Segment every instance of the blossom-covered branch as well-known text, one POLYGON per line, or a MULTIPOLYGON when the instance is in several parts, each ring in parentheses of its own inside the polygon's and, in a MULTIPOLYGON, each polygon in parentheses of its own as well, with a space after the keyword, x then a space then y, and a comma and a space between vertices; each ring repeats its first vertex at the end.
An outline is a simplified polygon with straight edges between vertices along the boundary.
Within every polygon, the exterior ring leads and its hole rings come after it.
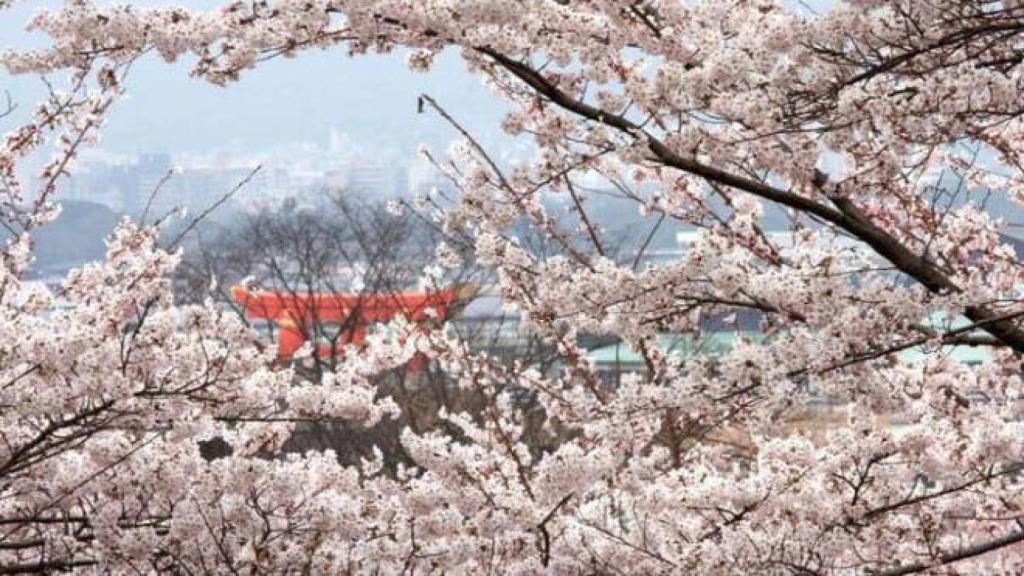
MULTIPOLYGON (((441 168, 459 195, 424 199, 432 224, 496 274, 500 296, 559 357, 555 367, 505 361, 471 346, 448 329, 426 330, 398 321, 315 383, 271 364, 236 318, 210 304, 175 305, 166 278, 180 256, 157 248, 155 231, 125 222, 111 238, 107 260, 74 272, 65 283, 72 308, 51 314, 54 296, 20 280, 31 253, 27 237, 10 241, 4 262, 0 399, 0 567, 20 571, 393 573, 872 574, 946 573, 1019 574, 1024 568, 1021 513, 1022 269, 1004 218, 1024 200, 1024 8, 1017 1, 835 1, 819 14, 783 0, 719 2, 568 0, 288 0, 232 3, 211 11, 72 3, 37 14, 29 25, 50 37, 49 47, 6 52, 1 60, 14 74, 68 72, 71 90, 53 92, 33 122, 8 134, 0 151, 4 220, 18 233, 53 216, 48 206, 78 147, 91 142, 130 62, 153 51, 165 59, 191 58, 194 75, 225 86, 266 59, 319 47, 361 53, 403 51, 411 68, 428 72, 439 51, 459 49, 468 66, 512 106, 501 127, 531 144, 531 158, 503 165, 441 103, 424 95, 423 111, 439 114, 461 139, 441 168), (378 392, 379 376, 418 354, 479 402, 471 410, 438 412, 439 426, 401 434, 401 449, 414 467, 374 458, 348 466, 329 453, 286 454, 281 448, 298 422, 314 419, 375 423, 401 409, 378 392), (635 256, 617 257, 592 202, 598 193, 615 198, 652 222, 635 256), (636 368, 609 383, 581 341, 594 336, 622 341, 639 358, 636 368), (37 201, 27 198, 15 168, 55 130, 68 130, 42 177, 37 201), (672 260, 641 266, 640 256, 665 220, 689 227, 688 248, 672 260), (737 314, 754 315, 757 329, 732 329, 730 347, 711 351, 713 325, 735 326, 737 314), (680 354, 665 345, 665 334, 683 335, 700 353, 680 354), (983 346, 985 361, 960 362, 953 345, 983 346), (220 458, 204 457, 201 447, 216 438, 231 448, 220 458), (523 239, 524 224, 550 242, 543 251, 523 239)), ((449 247, 437 252, 442 263, 459 260, 449 247)))

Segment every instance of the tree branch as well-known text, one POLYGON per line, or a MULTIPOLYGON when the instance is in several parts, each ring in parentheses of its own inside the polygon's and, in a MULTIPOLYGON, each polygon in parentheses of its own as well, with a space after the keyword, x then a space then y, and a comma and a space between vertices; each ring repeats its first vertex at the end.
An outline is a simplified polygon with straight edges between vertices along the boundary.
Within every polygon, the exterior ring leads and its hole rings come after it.
MULTIPOLYGON (((853 202, 839 194, 825 172, 815 171, 811 182, 837 207, 833 208, 809 198, 705 164, 695 159, 681 156, 633 122, 620 115, 611 114, 578 100, 567 94, 534 69, 485 46, 477 49, 542 95, 564 109, 585 118, 599 122, 636 138, 643 138, 656 160, 666 165, 703 178, 709 181, 734 188, 793 209, 808 213, 837 226, 862 241, 904 273, 918 281, 933 293, 958 293, 962 290, 933 263, 924 256, 914 253, 891 234, 875 224, 853 202)), ((967 306, 963 314, 976 323, 984 323, 984 330, 1020 353, 1024 353, 1024 333, 1011 321, 998 318, 998 314, 985 306, 967 306)))
POLYGON ((1017 531, 998 538, 963 548, 956 552, 941 555, 935 562, 920 562, 878 572, 871 572, 872 576, 903 576, 928 570, 984 554, 1024 541, 1024 531, 1017 531))

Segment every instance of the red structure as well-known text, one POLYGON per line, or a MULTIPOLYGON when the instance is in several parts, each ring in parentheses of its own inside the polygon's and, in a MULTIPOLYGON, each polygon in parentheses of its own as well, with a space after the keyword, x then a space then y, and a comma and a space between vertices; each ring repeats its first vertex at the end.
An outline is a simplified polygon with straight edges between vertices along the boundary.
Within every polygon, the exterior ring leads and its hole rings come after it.
POLYGON ((340 355, 343 345, 364 342, 368 326, 389 321, 398 316, 403 316, 414 322, 423 323, 432 320, 442 321, 448 318, 456 304, 472 295, 473 287, 466 285, 458 285, 437 291, 376 294, 276 292, 272 291, 251 291, 241 286, 233 286, 231 293, 232 299, 243 307, 245 316, 253 320, 266 320, 276 324, 278 359, 289 360, 302 345, 311 340, 317 343, 313 353, 321 359, 340 355), (330 343, 319 342, 327 332, 331 333, 330 343))

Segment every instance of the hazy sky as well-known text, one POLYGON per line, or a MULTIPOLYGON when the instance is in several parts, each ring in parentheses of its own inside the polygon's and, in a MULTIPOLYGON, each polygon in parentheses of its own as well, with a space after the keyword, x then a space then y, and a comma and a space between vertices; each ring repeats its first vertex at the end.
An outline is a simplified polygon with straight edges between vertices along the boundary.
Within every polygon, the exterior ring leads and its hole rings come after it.
MULTIPOLYGON (((459 55, 452 50, 439 58, 435 70, 425 74, 408 71, 402 54, 348 58, 342 49, 307 52, 294 60, 274 60, 244 74, 241 81, 223 89, 188 77, 189 62, 169 66, 153 55, 139 62, 128 82, 129 100, 121 102, 111 114, 101 149, 124 154, 158 151, 177 153, 228 149, 244 153, 262 153, 290 143, 309 142, 326 145, 329 129, 336 128, 372 149, 394 148, 402 154, 411 154, 419 143, 427 140, 437 147, 455 138, 454 133, 433 114, 416 115, 416 95, 425 92, 431 94, 490 147, 500 147, 503 140, 498 128, 503 104, 466 71, 459 55)), ((57 6, 55 0, 23 1, 10 10, 0 12, 0 48, 45 43, 45 36, 24 33, 25 21, 41 6, 57 6)), ((18 101, 30 107, 40 93, 41 82, 35 77, 11 78, 0 70, 0 87, 9 89, 18 101)), ((176 3, 195 8, 209 8, 223 3, 218 0, 125 0, 136 6, 176 3)), ((793 8, 819 10, 827 8, 831 0, 793 0, 793 8)))
MULTIPOLYGON (((455 134, 433 114, 416 114, 416 96, 426 91, 487 142, 498 138, 502 103, 483 86, 478 78, 469 74, 455 51, 441 56, 434 71, 426 74, 408 71, 402 54, 348 58, 342 49, 308 52, 293 60, 277 59, 244 74, 242 80, 223 89, 189 77, 189 62, 170 65, 152 55, 137 63, 127 83, 129 98, 117 104, 104 131, 101 149, 124 154, 158 151, 177 153, 228 149, 244 153, 262 153, 290 143, 309 142, 326 145, 330 128, 337 128, 370 148, 394 148, 402 154, 412 153, 421 141, 440 143, 454 139, 455 134)), ((45 37, 25 34, 23 25, 40 4, 24 2, 0 14, 0 48, 21 47, 45 41, 45 37)), ((9 90, 25 112, 41 93, 41 80, 33 76, 12 77, 0 70, 0 87, 9 90)), ((196 0, 188 0, 185 5, 200 6, 196 0)))

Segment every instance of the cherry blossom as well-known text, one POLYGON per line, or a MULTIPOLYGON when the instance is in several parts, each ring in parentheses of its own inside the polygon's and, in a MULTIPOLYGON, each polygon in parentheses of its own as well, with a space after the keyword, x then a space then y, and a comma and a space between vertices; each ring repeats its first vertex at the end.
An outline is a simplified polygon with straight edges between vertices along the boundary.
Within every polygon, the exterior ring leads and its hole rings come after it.
POLYGON ((1015 2, 838 1, 819 11, 783 1, 708 2, 575 0, 318 0, 233 3, 208 11, 74 2, 38 13, 28 25, 50 39, 45 48, 4 52, 2 62, 12 74, 67 73, 70 88, 53 92, 32 121, 8 133, 0 146, 0 205, 15 236, 4 248, 0 284, 0 406, 0 564, 10 572, 332 573, 1018 574, 1024 571, 1021 407, 1022 269, 989 194, 1019 204, 1024 194, 1024 122, 1021 107, 1023 8, 1015 2), (157 245, 158 229, 124 222, 109 239, 107 259, 72 272, 58 294, 22 280, 32 252, 26 231, 53 218, 60 185, 79 147, 90 144, 120 93, 123 69, 148 52, 193 63, 193 75, 227 85, 264 60, 311 49, 402 53, 412 69, 428 72, 438 51, 454 49, 511 108, 501 128, 531 145, 532 156, 509 166, 496 162, 439 102, 424 98, 460 139, 438 166, 459 190, 457 198, 423 198, 420 207, 452 240, 440 247, 423 283, 433 285, 463 258, 454 243, 495 272, 501 297, 559 356, 551 370, 498 359, 441 327, 427 331, 397 320, 317 382, 275 365, 239 320, 213 305, 177 306, 168 278, 180 255, 157 245), (478 412, 443 412, 436 430, 402 432, 401 446, 415 465, 395 465, 379 455, 345 466, 330 452, 287 453, 281 446, 308 419, 376 424, 401 410, 377 391, 377 378, 422 353, 457 386, 486 399, 478 412), (679 258, 646 266, 614 253, 610 236, 588 208, 596 181, 655 225, 665 218, 693 227, 693 242, 679 258), (681 354, 659 343, 666 332, 708 341, 708 320, 752 311, 760 317, 758 331, 742 333, 720 354, 681 354), (584 334, 621 338, 645 365, 610 386, 581 342, 584 334), (32 193, 15 168, 46 145, 55 152, 32 193), (527 437, 533 403, 556 442, 540 448, 527 437), (984 347, 990 359, 975 365, 956 360, 955 346, 984 347), (540 251, 517 233, 526 224, 556 248, 540 251), (788 218, 790 233, 780 237, 767 229, 770 210, 788 218), (203 447, 215 439, 229 446, 226 457, 204 456, 203 447), (551 199, 572 207, 568 216, 551 209, 551 199))

